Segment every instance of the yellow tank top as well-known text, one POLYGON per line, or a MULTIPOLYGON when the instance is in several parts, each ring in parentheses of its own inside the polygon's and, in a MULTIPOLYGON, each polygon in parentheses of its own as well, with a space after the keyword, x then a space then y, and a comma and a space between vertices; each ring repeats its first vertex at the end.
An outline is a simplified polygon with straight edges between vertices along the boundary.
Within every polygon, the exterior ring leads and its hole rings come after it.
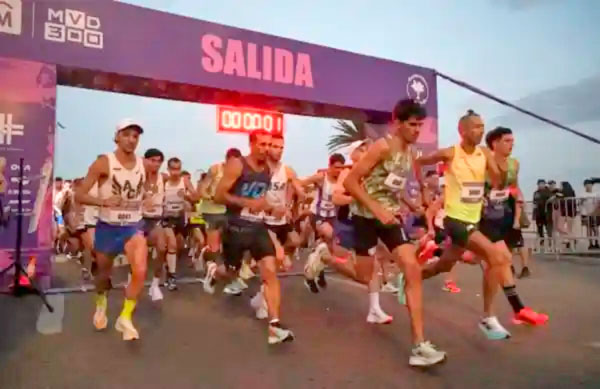
POLYGON ((486 158, 481 148, 478 146, 472 154, 467 154, 460 145, 454 145, 454 156, 448 169, 444 176, 445 184, 445 196, 444 207, 446 216, 468 223, 478 223, 481 217, 482 203, 484 192, 484 187, 486 172, 486 158))
POLYGON ((226 212, 226 208, 224 205, 215 203, 211 198, 215 196, 216 188, 223 175, 224 168, 223 164, 218 164, 214 175, 211 179, 210 186, 206 189, 211 199, 204 199, 201 205, 201 212, 205 214, 223 214, 226 212))
POLYGON ((203 219, 202 212, 203 200, 201 200, 195 204, 193 212, 191 213, 190 220, 190 224, 199 225, 205 224, 204 217, 203 219))

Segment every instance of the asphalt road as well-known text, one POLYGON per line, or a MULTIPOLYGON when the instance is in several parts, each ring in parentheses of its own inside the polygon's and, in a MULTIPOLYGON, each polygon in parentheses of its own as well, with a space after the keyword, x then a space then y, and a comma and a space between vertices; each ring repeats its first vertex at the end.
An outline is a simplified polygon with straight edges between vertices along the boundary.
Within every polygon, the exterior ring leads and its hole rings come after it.
MULTIPOLYGON (((550 314, 550 324, 541 328, 513 325, 509 319, 510 309, 503 296, 498 296, 498 317, 514 335, 509 341, 486 340, 477 327, 481 306, 480 288, 481 274, 478 267, 463 265, 459 268, 459 284, 464 291, 454 295, 441 291, 442 278, 430 279, 425 285, 427 337, 449 353, 445 364, 426 370, 410 368, 407 363, 411 345, 406 312, 390 294, 382 296, 382 307, 396 318, 390 326, 366 325, 367 296, 365 290, 351 282, 330 277, 329 289, 317 295, 309 294, 298 277, 282 278, 283 294, 282 320, 296 332, 296 342, 273 347, 266 343, 266 324, 255 319, 248 303, 251 291, 240 297, 204 294, 200 284, 182 285, 177 292, 165 292, 165 300, 158 304, 151 303, 144 293, 134 317, 142 340, 125 344, 112 326, 104 333, 94 333, 91 323, 94 308, 91 293, 65 294, 62 333, 44 335, 35 330, 41 304, 35 295, 23 298, 0 297, 0 388, 54 389, 91 388, 370 388, 600 388, 600 260, 573 260, 556 262, 551 259, 538 259, 532 268, 534 277, 518 282, 518 289, 527 304, 550 314)), ((122 303, 122 291, 116 290, 109 299, 109 316, 113 325, 122 303)))

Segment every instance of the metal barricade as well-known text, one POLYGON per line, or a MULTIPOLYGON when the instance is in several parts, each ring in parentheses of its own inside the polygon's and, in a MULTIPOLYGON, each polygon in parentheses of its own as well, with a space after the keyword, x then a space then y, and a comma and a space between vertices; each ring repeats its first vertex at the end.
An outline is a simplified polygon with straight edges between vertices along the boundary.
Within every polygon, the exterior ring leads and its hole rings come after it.
POLYGON ((538 253, 551 254, 597 254, 600 258, 600 193, 594 193, 587 197, 574 197, 566 198, 558 196, 553 196, 547 201, 544 212, 538 212, 533 202, 526 202, 524 210, 531 222, 528 228, 523 229, 523 233, 527 247, 538 253))

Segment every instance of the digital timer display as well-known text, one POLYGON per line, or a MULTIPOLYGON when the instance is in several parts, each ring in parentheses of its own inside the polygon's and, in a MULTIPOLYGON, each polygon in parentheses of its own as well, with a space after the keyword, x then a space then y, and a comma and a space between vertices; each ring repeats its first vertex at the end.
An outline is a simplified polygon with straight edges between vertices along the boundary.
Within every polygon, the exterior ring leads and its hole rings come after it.
POLYGON ((283 113, 249 108, 217 106, 217 132, 249 133, 258 129, 262 129, 274 133, 283 133, 284 127, 283 113))

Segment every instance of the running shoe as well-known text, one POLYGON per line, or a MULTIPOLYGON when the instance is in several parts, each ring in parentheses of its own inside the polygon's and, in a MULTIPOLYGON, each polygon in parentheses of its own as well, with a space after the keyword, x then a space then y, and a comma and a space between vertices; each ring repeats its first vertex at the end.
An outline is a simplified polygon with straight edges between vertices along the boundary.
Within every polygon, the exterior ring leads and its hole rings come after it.
POLYGON ((381 292, 385 293, 389 293, 394 294, 398 293, 398 288, 390 282, 388 282, 384 284, 381 289, 381 292))
POLYGON ((370 311, 368 314, 366 321, 370 324, 389 324, 393 322, 393 317, 382 312, 370 311))
POLYGON ((324 270, 320 272, 318 278, 317 283, 320 288, 325 289, 327 288, 327 283, 324 270))
POLYGON ((155 284, 150 286, 149 291, 149 297, 150 295, 152 301, 158 301, 163 300, 164 297, 160 288, 158 284, 155 284))
POLYGON ((423 246, 420 251, 418 256, 418 260, 419 264, 422 264, 426 263, 429 259, 433 257, 434 253, 439 247, 433 240, 428 240, 423 246))
POLYGON ((251 269, 247 262, 244 261, 241 266, 239 274, 242 279, 247 280, 252 278, 256 276, 256 275, 251 269))
POLYGON ((174 291, 178 289, 175 275, 171 273, 172 274, 168 274, 166 282, 166 286, 169 291, 174 291))
POLYGON ((139 334, 137 330, 133 325, 132 321, 123 317, 119 317, 115 325, 115 329, 123 334, 123 341, 129 341, 139 339, 139 334))
POLYGON ((292 331, 283 326, 278 322, 270 323, 268 329, 268 344, 272 345, 295 340, 294 339, 294 335, 292 331))
POLYGON ((203 288, 205 292, 210 294, 214 294, 215 290, 214 286, 215 282, 215 276, 217 269, 217 264, 213 262, 209 262, 207 268, 206 275, 203 282, 203 288))
POLYGON ((239 277, 238 276, 237 280, 236 280, 242 290, 244 290, 248 288, 248 286, 246 282, 245 282, 243 278, 239 277))
POLYGON ((507 339, 511 337, 511 335, 499 322, 496 316, 491 316, 486 318, 481 319, 478 325, 479 327, 489 340, 498 340, 507 339))
POLYGON ((549 316, 545 314, 541 314, 534 311, 528 307, 520 309, 519 313, 515 314, 512 321, 516 324, 520 324, 524 323, 532 325, 543 325, 549 320, 549 316))
POLYGON ((397 296, 399 304, 403 305, 407 304, 406 300, 405 289, 405 283, 404 274, 401 272, 399 272, 397 277, 397 281, 398 289, 397 296))
POLYGON ((108 321, 106 314, 106 308, 97 307, 93 318, 93 322, 95 329, 99 331, 103 330, 107 327, 108 321))
POLYGON ((235 279, 229 283, 224 287, 223 291, 224 293, 229 295, 240 296, 242 293, 243 289, 239 282, 238 283, 238 279, 235 279))
POLYGON ((417 366, 422 367, 434 365, 441 362, 445 360, 446 356, 445 352, 437 350, 436 346, 428 341, 420 343, 413 348, 409 361, 409 366, 417 366))
POLYGON ((520 279, 529 277, 531 274, 529 269, 526 265, 522 270, 519 276, 517 277, 520 279))
POLYGON ((321 258, 318 252, 315 250, 308 255, 307 261, 304 268, 304 273, 306 278, 313 281, 324 267, 321 261, 321 258))
POLYGON ((305 277, 304 284, 310 292, 315 293, 319 293, 319 289, 316 282, 307 278, 306 279, 305 277))
POLYGON ((443 290, 450 293, 459 293, 462 291, 461 290, 456 284, 454 281, 445 281, 443 286, 442 289, 443 290))
POLYGON ((264 298, 263 292, 261 287, 261 289, 250 301, 250 305, 255 311, 255 315, 257 319, 262 320, 268 318, 268 310, 266 302, 264 298))

